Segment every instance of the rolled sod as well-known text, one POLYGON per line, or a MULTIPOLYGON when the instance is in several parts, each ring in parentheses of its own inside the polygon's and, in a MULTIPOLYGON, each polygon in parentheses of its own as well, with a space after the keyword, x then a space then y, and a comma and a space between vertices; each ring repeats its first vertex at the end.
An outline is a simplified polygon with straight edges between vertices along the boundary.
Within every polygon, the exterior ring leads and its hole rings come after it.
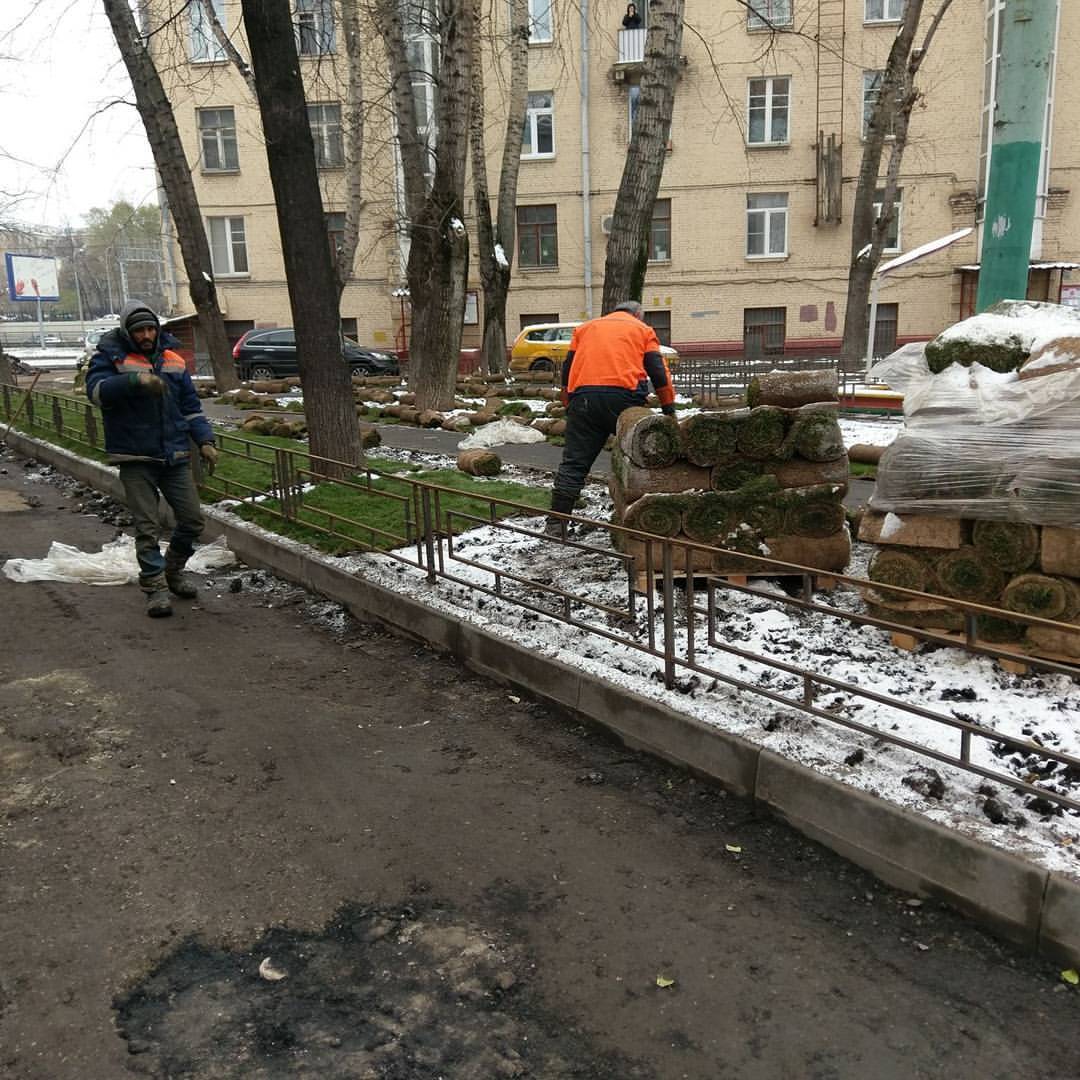
POLYGON ((974 524, 972 541, 976 550, 995 566, 1007 572, 1018 573, 1031 568, 1037 560, 1040 548, 1040 536, 1038 528, 1032 525, 1020 522, 992 521, 978 521, 974 524))
POLYGON ((1057 578, 1042 574, 1025 574, 1014 578, 1006 585, 1002 599, 1002 606, 1008 610, 1019 613, 1062 622, 1070 622, 1080 614, 1080 586, 1067 578, 1057 578))
POLYGON ((794 452, 804 459, 815 462, 826 462, 838 459, 845 455, 846 449, 837 416, 831 411, 805 413, 797 418, 792 429, 792 439, 794 452))
POLYGON ((643 468, 664 468, 673 464, 681 457, 682 443, 679 425, 674 417, 656 413, 646 408, 629 408, 620 415, 617 427, 617 440, 624 454, 633 464, 643 468))
POLYGON ((962 612, 955 609, 916 601, 910 604, 898 603, 867 603, 868 613, 872 616, 906 626, 923 629, 936 630, 959 631, 964 629, 964 618, 962 612))
POLYGON ((728 497, 715 493, 706 493, 688 498, 683 518, 683 530, 689 538, 700 543, 716 544, 725 536, 737 522, 737 511, 728 497))
POLYGON ((712 470, 710 480, 712 489, 716 491, 734 491, 739 489, 762 474, 764 470, 764 463, 757 461, 745 459, 736 459, 729 462, 715 465, 712 470))
POLYGON ((459 452, 457 463, 457 468, 468 475, 477 476, 493 476, 498 474, 502 467, 501 459, 492 451, 484 449, 474 449, 459 452))
POLYGON ((785 530, 793 535, 814 538, 821 538, 834 534, 842 529, 846 520, 843 506, 838 500, 818 497, 791 501, 786 499, 787 505, 783 517, 785 530))
POLYGON ((1027 629, 1024 624, 994 616, 980 615, 976 617, 976 637, 983 641, 991 643, 1013 643, 1021 641, 1024 637, 1027 629))
POLYGON ((788 425, 788 416, 781 408, 770 406, 763 406, 754 409, 740 420, 738 435, 738 450, 748 457, 760 460, 776 457, 791 456, 782 452, 788 425))
POLYGON ((921 592, 927 591, 931 578, 930 568, 926 560, 918 554, 894 548, 877 550, 869 564, 868 575, 870 580, 883 585, 889 585, 921 592))
POLYGON ((840 486, 843 490, 838 493, 838 497, 842 497, 846 490, 846 486, 850 477, 850 469, 848 459, 843 456, 832 461, 824 462, 807 461, 800 458, 793 458, 787 461, 768 460, 762 463, 764 472, 774 476, 782 488, 794 488, 825 484, 840 486))
POLYGON ((626 527, 661 536, 668 537, 674 536, 682 530, 683 514, 687 507, 687 499, 677 495, 647 494, 627 506, 621 523, 626 527))
POLYGON ((703 413, 685 420, 681 427, 685 456, 693 464, 699 466, 714 466, 728 459, 736 450, 738 430, 738 421, 729 415, 703 413))
POLYGON ((834 370, 812 370, 791 372, 771 372, 751 378, 747 393, 748 403, 752 409, 762 405, 771 405, 789 408, 796 408, 806 404, 825 402, 836 402, 838 398, 838 377, 834 370))
POLYGON ((993 603, 999 599, 1006 583, 1006 574, 993 564, 974 546, 966 545, 958 549, 941 555, 936 561, 934 569, 938 584, 944 594, 959 599, 988 604, 993 603))

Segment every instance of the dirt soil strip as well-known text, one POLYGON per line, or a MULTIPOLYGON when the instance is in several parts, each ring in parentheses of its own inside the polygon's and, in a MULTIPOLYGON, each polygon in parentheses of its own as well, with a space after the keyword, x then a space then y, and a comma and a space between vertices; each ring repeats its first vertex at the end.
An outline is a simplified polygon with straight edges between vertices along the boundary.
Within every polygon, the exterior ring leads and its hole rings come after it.
MULTIPOLYGON (((348 617, 339 607, 257 572, 236 570, 203 582, 196 602, 179 602, 172 620, 148 621, 137 589, 0 582, 0 1076, 14 1080, 102 1077, 452 1077, 739 1078, 1060 1077, 1075 1074, 1078 994, 1059 980, 1057 967, 1016 953, 940 905, 895 893, 753 805, 617 744, 571 717, 471 673, 450 659, 348 617)), ((0 557, 40 557, 53 539, 96 550, 115 530, 83 512, 86 490, 49 484, 10 453, 0 463, 0 489, 33 497, 1 518, 0 557)))

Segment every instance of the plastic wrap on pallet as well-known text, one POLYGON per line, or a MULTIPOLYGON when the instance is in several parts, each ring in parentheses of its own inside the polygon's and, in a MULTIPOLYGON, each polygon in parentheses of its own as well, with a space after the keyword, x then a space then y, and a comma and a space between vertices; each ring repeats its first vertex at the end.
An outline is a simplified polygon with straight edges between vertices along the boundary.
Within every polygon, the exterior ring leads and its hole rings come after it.
POLYGON ((934 514, 988 520, 1011 520, 1047 525, 1080 527, 1080 369, 1056 369, 1038 377, 1021 379, 1017 371, 1000 373, 973 362, 969 367, 954 363, 935 376, 928 367, 922 346, 906 346, 875 366, 874 373, 904 394, 905 430, 882 457, 871 507, 876 510, 915 514, 934 514))

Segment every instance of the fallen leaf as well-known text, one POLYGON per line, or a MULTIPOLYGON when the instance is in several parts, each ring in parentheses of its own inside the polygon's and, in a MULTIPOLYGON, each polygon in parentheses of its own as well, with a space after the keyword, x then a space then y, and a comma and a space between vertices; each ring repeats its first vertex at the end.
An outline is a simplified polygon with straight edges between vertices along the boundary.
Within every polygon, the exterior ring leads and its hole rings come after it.
POLYGON ((663 975, 658 975, 656 978, 656 985, 661 988, 667 988, 675 984, 675 979, 667 977, 663 975))
POLYGON ((741 853, 742 851, 741 846, 729 844, 726 844, 725 847, 728 852, 733 853, 741 853))
POLYGON ((1061 972, 1061 978, 1067 983, 1075 986, 1080 984, 1080 974, 1074 969, 1068 969, 1061 972))

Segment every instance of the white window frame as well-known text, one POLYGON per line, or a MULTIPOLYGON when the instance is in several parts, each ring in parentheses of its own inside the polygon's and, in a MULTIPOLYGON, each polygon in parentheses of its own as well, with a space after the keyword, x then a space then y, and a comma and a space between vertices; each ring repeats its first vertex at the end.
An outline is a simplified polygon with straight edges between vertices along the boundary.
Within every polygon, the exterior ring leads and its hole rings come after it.
POLYGON ((315 149, 316 165, 320 169, 340 168, 344 166, 344 140, 341 116, 341 104, 336 102, 314 102, 307 105, 308 120, 315 149), (328 115, 328 110, 336 110, 336 120, 332 114, 328 115))
POLYGON ((864 22, 868 24, 887 23, 894 23, 902 21, 906 0, 864 0, 864 22), (870 9, 873 4, 875 9, 880 6, 882 12, 879 16, 870 9))
POLYGON ((750 0, 751 8, 747 8, 747 30, 771 30, 775 28, 789 27, 793 25, 793 12, 794 0, 750 0))
POLYGON ((206 233, 211 255, 212 268, 216 278, 250 276, 250 265, 246 245, 246 231, 244 216, 214 216, 205 218, 206 233), (217 240, 226 258, 227 267, 220 267, 215 257, 215 238, 214 233, 218 230, 222 231, 217 240), (242 254, 242 268, 237 268, 241 261, 237 257, 238 253, 242 254))
MULTIPOLYGON (((192 0, 189 12, 189 58, 192 63, 215 63, 227 60, 226 52, 215 36, 212 25, 206 16, 201 0, 192 0)), ((220 23, 224 17, 224 0, 212 0, 212 8, 220 23)))
POLYGON ((332 0, 295 0, 294 22, 297 53, 300 57, 314 57, 336 53, 336 29, 334 20, 332 0), (304 49, 305 31, 314 42, 314 49, 304 49))
POLYGON ((196 110, 203 172, 214 173, 229 173, 239 171, 239 159, 235 120, 235 109, 229 106, 200 108, 196 110), (211 113, 219 114, 228 113, 233 117, 231 125, 219 123, 214 126, 203 127, 203 118, 211 113), (208 138, 221 164, 212 165, 207 151, 208 138), (228 163, 230 145, 234 160, 232 164, 228 163))
POLYGON ((554 22, 553 18, 554 0, 528 0, 529 18, 529 44, 551 44, 554 39, 554 22))
POLYGON ((791 131, 791 76, 754 76, 747 79, 746 145, 753 147, 790 145, 791 131), (765 138, 758 140, 751 139, 753 103, 754 99, 752 87, 757 81, 766 83, 763 109, 765 117, 765 138), (784 139, 773 138, 777 107, 774 100, 778 96, 784 97, 785 102, 782 108, 784 115, 786 129, 784 139), (781 82, 786 83, 786 88, 782 95, 777 95, 777 84, 781 82))
POLYGON ((556 155, 554 112, 554 91, 532 91, 528 94, 523 137, 522 160, 553 159, 556 155), (550 151, 539 151, 539 122, 544 115, 550 119, 550 129, 551 147, 550 151), (533 105, 533 100, 545 95, 550 103, 544 106, 533 105), (528 133, 528 145, 533 148, 531 152, 525 152, 525 133, 528 133))
MULTIPOLYGON (((895 254, 903 250, 902 216, 903 202, 903 188, 898 188, 894 205, 894 211, 893 226, 895 227, 896 241, 894 245, 887 245, 883 247, 883 253, 895 254)), ((875 223, 880 216, 883 203, 884 189, 878 189, 875 196, 874 209, 875 223), (878 195, 883 196, 878 199, 878 195)))
MULTIPOLYGON (((879 69, 873 70, 868 69, 863 71, 862 111, 861 140, 866 141, 873 109, 876 105, 880 89, 880 83, 884 81, 884 70, 879 69), (879 80, 878 88, 870 88, 869 83, 876 76, 879 80)), ((884 137, 888 140, 894 138, 894 130, 890 129, 884 137)), ((895 127, 895 112, 892 118, 895 127)))
POLYGON ((639 83, 629 83, 627 89, 627 112, 628 132, 627 136, 628 142, 632 140, 635 122, 640 105, 640 101, 641 87, 639 83))
POLYGON ((788 257, 789 212, 790 208, 789 194, 785 192, 757 192, 747 194, 746 208, 746 258, 751 260, 778 259, 788 257), (762 223, 763 251, 756 253, 751 251, 751 223, 759 216, 762 223), (770 250, 773 233, 773 218, 783 220, 783 241, 782 250, 770 250), (783 197, 784 203, 780 206, 751 206, 752 200, 770 198, 775 199, 783 197))

